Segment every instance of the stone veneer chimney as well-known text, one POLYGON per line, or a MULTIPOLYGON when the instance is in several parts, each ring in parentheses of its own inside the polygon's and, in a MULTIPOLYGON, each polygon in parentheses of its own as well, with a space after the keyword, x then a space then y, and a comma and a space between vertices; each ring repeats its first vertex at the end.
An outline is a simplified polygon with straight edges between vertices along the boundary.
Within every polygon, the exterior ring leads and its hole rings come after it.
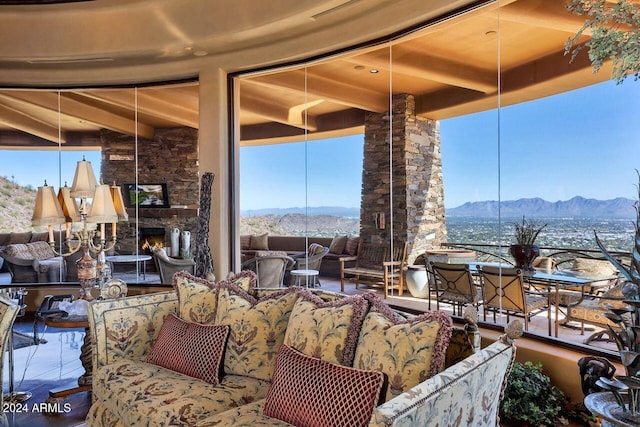
POLYGON ((170 233, 173 228, 190 231, 192 236, 191 249, 195 251, 195 235, 197 231, 197 215, 199 199, 198 152, 198 130, 187 127, 157 129, 153 140, 139 139, 137 153, 137 164, 135 160, 136 151, 134 137, 107 130, 101 131, 102 152, 101 177, 104 183, 123 185, 127 183, 135 183, 135 171, 138 167, 138 183, 167 183, 170 205, 185 205, 190 209, 154 208, 139 209, 139 216, 137 225, 133 209, 129 211, 129 222, 118 226, 118 236, 117 251, 124 254, 135 253, 138 247, 136 228, 165 228, 165 245, 170 243, 170 233))
POLYGON ((393 97, 392 126, 390 130, 388 113, 367 113, 365 120, 365 133, 360 228, 360 235, 364 242, 387 242, 393 234, 395 244, 412 243, 412 249, 407 258, 410 265, 428 249, 438 247, 446 238, 439 126, 437 121, 415 116, 415 100, 413 95, 401 94, 393 97), (389 148, 390 132, 393 148, 389 148))

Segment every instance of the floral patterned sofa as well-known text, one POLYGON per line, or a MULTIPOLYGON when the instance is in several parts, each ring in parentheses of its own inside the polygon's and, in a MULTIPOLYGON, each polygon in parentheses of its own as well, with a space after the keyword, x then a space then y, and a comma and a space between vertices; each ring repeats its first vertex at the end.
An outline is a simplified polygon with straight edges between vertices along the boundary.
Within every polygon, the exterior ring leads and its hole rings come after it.
POLYGON ((373 294, 350 296, 325 291, 296 288, 280 289, 255 289, 255 276, 250 272, 242 272, 215 284, 179 271, 173 278, 175 291, 93 302, 88 310, 93 353, 93 402, 86 419, 87 426, 189 425, 198 426, 289 426, 293 425, 378 426, 455 425, 496 426, 499 401, 504 382, 515 356, 514 332, 480 351, 478 331, 469 323, 465 329, 453 327, 449 316, 439 311, 405 318, 373 294))

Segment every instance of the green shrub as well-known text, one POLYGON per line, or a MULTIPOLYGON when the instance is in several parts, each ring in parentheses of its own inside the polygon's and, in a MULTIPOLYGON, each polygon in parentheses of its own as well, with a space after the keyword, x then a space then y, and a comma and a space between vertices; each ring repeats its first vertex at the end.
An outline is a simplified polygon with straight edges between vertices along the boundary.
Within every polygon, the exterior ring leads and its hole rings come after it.
POLYGON ((516 423, 520 426, 544 426, 569 425, 569 419, 588 426, 589 422, 596 420, 584 409, 572 404, 559 388, 551 384, 550 378, 542 372, 542 365, 538 363, 534 364, 528 361, 523 364, 515 362, 508 378, 503 399, 500 406, 500 415, 503 420, 516 423))

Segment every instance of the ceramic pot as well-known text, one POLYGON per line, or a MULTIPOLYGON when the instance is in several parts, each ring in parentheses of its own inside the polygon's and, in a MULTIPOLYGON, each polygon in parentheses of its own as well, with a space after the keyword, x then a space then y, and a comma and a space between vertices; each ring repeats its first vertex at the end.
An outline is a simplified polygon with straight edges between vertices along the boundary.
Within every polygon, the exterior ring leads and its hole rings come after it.
POLYGON ((534 245, 510 245, 510 255, 514 258, 516 267, 528 271, 534 270, 532 263, 536 257, 540 256, 540 251, 538 246, 534 245))
POLYGON ((407 287, 412 296, 416 298, 427 298, 429 295, 429 289, 427 272, 425 266, 415 265, 409 265, 405 276, 407 287))

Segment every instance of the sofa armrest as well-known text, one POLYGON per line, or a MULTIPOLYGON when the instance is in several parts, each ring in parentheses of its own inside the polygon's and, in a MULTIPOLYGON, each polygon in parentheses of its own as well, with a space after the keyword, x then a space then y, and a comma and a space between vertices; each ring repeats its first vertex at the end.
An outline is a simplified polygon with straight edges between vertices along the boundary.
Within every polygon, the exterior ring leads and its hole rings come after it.
POLYGON ((502 338, 486 348, 406 391, 400 395, 376 408, 370 421, 370 426, 430 426, 453 425, 460 420, 467 425, 498 426, 498 410, 505 383, 515 358, 516 349, 512 342, 502 338), (473 399, 461 399, 460 396, 473 396, 473 399))
POLYGON ((89 305, 88 316, 92 346, 93 367, 95 369, 122 359, 142 359, 148 354, 167 315, 178 312, 178 299, 175 290, 116 299, 111 299, 93 302, 89 305))
POLYGON ((483 350, 467 358, 464 363, 458 363, 376 408, 369 425, 374 426, 420 426, 453 425, 455 419, 462 419, 470 425, 497 425, 500 393, 495 390, 500 390, 515 356, 515 347, 500 342, 496 342, 483 350), (462 399, 458 396, 474 396, 474 400, 462 399), (450 422, 443 422, 444 415, 451 417, 450 422), (432 414, 442 414, 436 418, 432 414))
POLYGON ((356 256, 344 256, 346 257, 341 257, 338 259, 340 263, 343 263, 351 261, 357 261, 358 257, 356 256))

